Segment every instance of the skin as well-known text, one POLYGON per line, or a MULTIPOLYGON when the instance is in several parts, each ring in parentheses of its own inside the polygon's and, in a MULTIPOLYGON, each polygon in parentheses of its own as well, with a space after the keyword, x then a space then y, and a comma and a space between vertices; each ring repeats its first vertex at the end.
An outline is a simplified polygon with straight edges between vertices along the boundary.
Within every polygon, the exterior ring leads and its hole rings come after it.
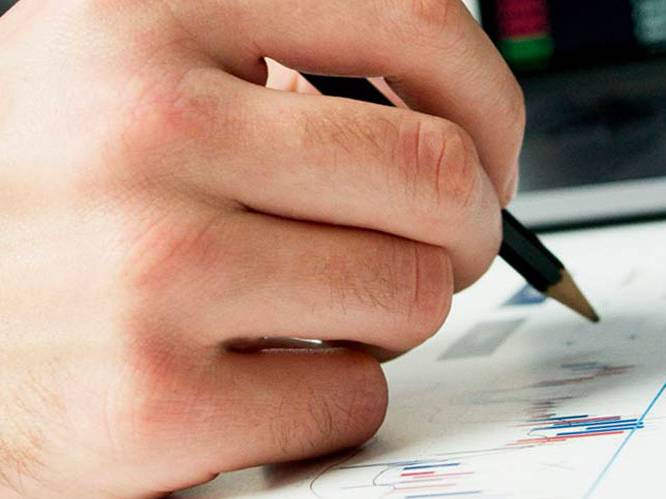
POLYGON ((438 330, 449 311, 452 293, 471 284, 487 270, 500 244, 500 209, 513 195, 525 118, 521 90, 487 38, 458 0, 22 0, 0 20, 0 434, 0 496, 4 498, 150 498, 212 479, 218 473, 254 465, 301 459, 360 444, 377 432, 387 408, 387 387, 379 362, 368 351, 395 356, 420 344, 438 330), (273 64, 272 89, 266 88, 266 57, 299 71, 383 78, 405 106, 394 109, 316 95, 281 66, 273 64), (274 349, 241 353, 228 348, 237 338, 315 338, 368 348, 274 349))

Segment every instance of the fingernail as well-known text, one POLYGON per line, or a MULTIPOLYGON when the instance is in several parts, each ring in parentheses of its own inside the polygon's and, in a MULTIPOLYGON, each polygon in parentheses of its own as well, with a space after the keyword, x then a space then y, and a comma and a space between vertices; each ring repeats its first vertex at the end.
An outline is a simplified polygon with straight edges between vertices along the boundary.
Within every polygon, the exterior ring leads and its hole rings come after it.
POLYGON ((514 168, 515 174, 511 178, 507 186, 506 193, 508 194, 508 198, 506 200, 507 205, 516 198, 519 188, 519 180, 520 178, 518 173, 519 169, 518 167, 514 168))

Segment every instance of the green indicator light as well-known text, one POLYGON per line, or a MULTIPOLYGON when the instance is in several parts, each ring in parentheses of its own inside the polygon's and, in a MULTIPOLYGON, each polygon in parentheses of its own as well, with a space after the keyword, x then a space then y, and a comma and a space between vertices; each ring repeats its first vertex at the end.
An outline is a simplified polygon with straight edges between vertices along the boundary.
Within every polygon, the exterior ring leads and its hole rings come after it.
POLYGON ((499 46, 502 53, 509 63, 513 66, 519 69, 539 69, 547 66, 554 52, 554 46, 552 38, 547 35, 540 35, 542 36, 514 38, 501 40, 499 46))

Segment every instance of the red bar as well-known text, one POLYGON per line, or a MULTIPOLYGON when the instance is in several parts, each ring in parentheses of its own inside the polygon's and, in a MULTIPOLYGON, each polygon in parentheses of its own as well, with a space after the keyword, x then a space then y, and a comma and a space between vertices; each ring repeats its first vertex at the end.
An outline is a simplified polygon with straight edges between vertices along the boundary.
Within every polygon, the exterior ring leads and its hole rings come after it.
POLYGON ((433 475, 437 472, 434 471, 426 471, 422 472, 405 472, 401 473, 401 476, 416 476, 433 475))
POLYGON ((583 434, 558 437, 559 438, 569 439, 573 438, 592 437, 596 436, 615 435, 621 434, 625 433, 626 430, 621 430, 617 431, 601 432, 595 433, 583 434))
POLYGON ((534 443, 546 443, 559 442, 575 438, 592 437, 597 436, 616 435, 625 433, 626 430, 619 430, 617 431, 613 431, 592 433, 576 435, 562 436, 552 437, 548 437, 529 439, 522 439, 508 445, 518 445, 534 443))

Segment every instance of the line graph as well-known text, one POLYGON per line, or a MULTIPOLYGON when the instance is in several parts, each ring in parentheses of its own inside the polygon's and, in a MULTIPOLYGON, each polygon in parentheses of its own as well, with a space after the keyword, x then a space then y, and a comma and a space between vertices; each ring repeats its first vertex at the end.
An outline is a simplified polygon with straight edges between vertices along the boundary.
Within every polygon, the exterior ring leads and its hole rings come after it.
POLYGON ((441 497, 482 494, 483 490, 473 486, 475 473, 467 461, 471 454, 465 454, 465 459, 433 456, 421 459, 372 462, 364 462, 356 464, 347 464, 358 455, 354 453, 315 478, 310 485, 310 490, 318 497, 354 497, 373 498, 387 497, 405 499, 414 499, 422 497, 441 497), (339 476, 345 476, 344 485, 339 480, 339 476))
MULTIPOLYGON (((311 490, 320 498, 407 499, 460 496, 521 499, 602 499, 608 486, 613 494, 623 472, 642 477, 655 469, 635 464, 639 452, 655 452, 665 428, 664 404, 656 405, 666 388, 663 312, 658 320, 645 312, 651 305, 614 299, 615 290, 609 289, 605 304, 615 312, 606 316, 600 329, 555 314, 549 314, 549 303, 541 304, 539 317, 531 307, 501 306, 494 319, 505 324, 521 320, 521 327, 486 356, 442 355, 472 332, 483 337, 494 324, 493 319, 468 327, 463 335, 451 339, 436 357, 440 362, 428 366, 430 376, 439 381, 423 384, 424 378, 401 372, 405 379, 399 424, 386 439, 402 442, 398 445, 364 451, 336 465, 313 480, 311 490), (413 440, 399 439, 408 434, 413 440)), ((635 288, 654 276, 637 274, 631 284, 635 288)))
POLYGON ((636 418, 623 418, 619 416, 592 417, 587 414, 579 415, 550 417, 533 420, 523 426, 534 424, 529 430, 529 437, 518 440, 510 445, 543 444, 562 442, 573 439, 614 435, 618 435, 644 427, 644 422, 636 418))
MULTIPOLYGON (((614 453, 613 453, 608 462, 582 498, 584 499, 588 499, 592 497, 600 484, 618 458, 620 454, 634 435, 637 428, 630 431, 614 453)), ((642 424, 650 412, 666 390, 666 382, 665 382, 645 409, 638 420, 638 423, 642 424)))
MULTIPOLYGON (((529 390, 536 391, 538 397, 528 403, 527 416, 523 421, 507 424, 523 435, 494 448, 464 449, 447 452, 433 452, 428 456, 390 461, 350 463, 351 459, 332 468, 312 482, 311 489, 320 498, 341 498, 348 497, 409 499, 459 496, 502 497, 510 492, 501 488, 489 489, 486 484, 493 482, 487 478, 498 462, 517 463, 524 462, 526 456, 545 463, 552 459, 553 453, 547 450, 557 446, 575 446, 576 454, 584 449, 588 440, 610 439, 612 456, 581 499, 593 498, 594 491, 634 434, 649 425, 650 411, 666 389, 666 382, 662 385, 643 411, 635 415, 619 414, 596 414, 590 411, 562 413, 557 411, 559 406, 576 404, 575 397, 556 395, 562 390, 563 384, 550 382, 553 378, 530 385, 529 390), (552 400, 546 396, 554 391, 552 400), (342 476, 346 485, 340 486, 342 476)), ((567 372, 578 371, 589 382, 610 376, 619 376, 631 372, 634 366, 590 361, 562 364, 558 368, 564 377, 558 379, 568 380, 567 372)), ((579 386, 583 381, 568 382, 568 386, 579 386)))

